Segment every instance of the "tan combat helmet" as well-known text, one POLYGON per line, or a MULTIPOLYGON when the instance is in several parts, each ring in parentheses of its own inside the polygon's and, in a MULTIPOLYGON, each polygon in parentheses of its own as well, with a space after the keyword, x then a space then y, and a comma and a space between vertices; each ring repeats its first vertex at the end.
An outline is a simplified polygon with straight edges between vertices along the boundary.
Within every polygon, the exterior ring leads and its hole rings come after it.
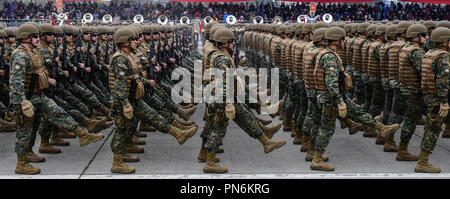
POLYGON ((437 25, 437 27, 445 27, 450 29, 450 22, 445 20, 446 21, 440 21, 437 25))
POLYGON ((370 25, 369 23, 362 23, 358 25, 358 30, 356 31, 360 34, 365 34, 367 29, 370 25))
POLYGON ((3 30, 0 30, 0 38, 3 39, 7 37, 8 37, 7 33, 3 30))
POLYGON ((125 42, 129 40, 129 38, 135 37, 133 36, 135 35, 134 31, 129 28, 123 27, 125 28, 121 28, 115 32, 114 39, 115 43, 117 43, 117 44, 125 42))
POLYGON ((54 34, 55 30, 55 28, 51 25, 48 23, 44 23, 40 25, 39 24, 39 29, 41 34, 54 34))
POLYGON ((26 23, 22 25, 17 29, 17 39, 22 39, 27 38, 31 35, 39 34, 39 30, 37 26, 30 24, 26 24, 26 23))
POLYGON ((15 37, 16 35, 16 30, 13 28, 9 27, 2 30, 5 31, 7 33, 8 37, 15 37))
POLYGON ((232 31, 226 28, 220 28, 215 32, 213 40, 216 42, 222 43, 226 43, 230 41, 235 39, 234 34, 232 31))
POLYGON ((406 32, 406 38, 411 38, 419 36, 421 36, 425 37, 427 32, 427 29, 424 25, 420 24, 414 24, 410 26, 409 26, 406 32))
POLYGON ((408 27, 412 25, 412 23, 408 21, 400 21, 402 22, 398 23, 397 29, 397 33, 399 34, 406 33, 406 32, 408 28, 408 27))
POLYGON ((374 36, 375 34, 376 28, 377 30, 378 25, 372 24, 368 26, 366 30, 366 35, 369 36, 374 36))
POLYGON ((282 25, 278 26, 277 30, 277 34, 280 34, 278 35, 285 33, 287 28, 289 28, 284 24, 280 24, 282 25))
POLYGON ((426 21, 422 24, 425 25, 427 29, 435 29, 437 27, 437 23, 434 21, 426 21))
POLYGON ((431 35, 430 36, 430 40, 433 42, 445 42, 449 41, 450 37, 450 29, 443 27, 439 27, 432 31, 431 35))
POLYGON ((378 25, 375 32, 375 36, 379 36, 385 34, 387 27, 387 26, 383 24, 384 25, 378 25))
POLYGON ((313 33, 313 42, 317 42, 323 40, 326 33, 328 29, 329 28, 320 28, 316 29, 313 33))
POLYGON ((386 36, 388 37, 392 37, 397 35, 397 25, 393 24, 386 27, 386 36))
POLYGON ((325 34, 324 37, 327 40, 335 40, 333 41, 344 40, 346 35, 346 34, 345 30, 339 27, 332 27, 327 29, 325 34))
POLYGON ((307 33, 312 32, 312 24, 311 23, 307 23, 303 25, 302 30, 302 34, 309 34, 307 33))
POLYGON ((317 22, 319 23, 314 23, 312 26, 312 30, 313 32, 318 29, 321 28, 328 28, 329 26, 328 24, 321 22, 317 22))

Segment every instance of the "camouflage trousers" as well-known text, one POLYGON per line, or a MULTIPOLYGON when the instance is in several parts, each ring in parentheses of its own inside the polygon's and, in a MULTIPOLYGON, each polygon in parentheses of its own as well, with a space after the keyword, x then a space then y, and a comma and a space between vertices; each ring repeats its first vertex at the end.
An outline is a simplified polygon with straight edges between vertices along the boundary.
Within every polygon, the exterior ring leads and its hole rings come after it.
POLYGON ((139 119, 140 120, 148 124, 150 124, 161 132, 164 133, 169 133, 170 123, 147 104, 142 98, 138 100, 132 100, 131 104, 133 108, 133 118, 129 119, 125 118, 123 114, 123 109, 122 105, 115 104, 112 109, 114 117, 114 123, 116 126, 116 131, 114 135, 110 145, 113 152, 121 154, 125 153, 124 147, 126 143, 130 140, 129 136, 131 136, 136 130, 139 119))
POLYGON ((337 103, 319 103, 318 105, 319 109, 318 111, 322 113, 320 119, 320 123, 317 135, 315 137, 315 150, 319 152, 325 152, 326 148, 328 145, 335 131, 336 122, 337 116, 337 103))
POLYGON ((98 99, 103 105, 108 106, 110 102, 109 101, 109 97, 108 99, 105 95, 105 92, 101 89, 96 86, 93 81, 95 80, 93 80, 86 84, 85 85, 85 86, 97 96, 98 99))
POLYGON ((422 94, 404 93, 403 94, 406 103, 405 112, 405 116, 402 127, 401 128, 401 136, 400 138, 402 142, 409 142, 416 128, 417 122, 422 115, 425 109, 425 106, 423 102, 423 98, 422 94))
POLYGON ((84 86, 84 84, 80 82, 76 82, 78 83, 75 83, 71 86, 70 91, 73 94, 77 97, 81 98, 90 109, 97 109, 102 106, 102 104, 94 93, 84 86))
POLYGON ((391 113, 393 100, 393 91, 390 85, 389 84, 389 79, 387 78, 382 78, 382 82, 383 88, 385 92, 385 100, 384 104, 383 113, 381 121, 382 124, 388 125, 389 123, 389 117, 391 113))
POLYGON ((306 92, 308 101, 308 106, 306 116, 303 123, 303 127, 302 130, 304 134, 309 135, 310 140, 313 144, 315 141, 315 137, 317 134, 319 127, 321 115, 317 102, 315 90, 307 89, 306 88, 306 92))
POLYGON ((354 94, 353 98, 356 98, 357 100, 357 104, 360 104, 364 103, 365 97, 365 89, 362 77, 360 71, 356 71, 355 70, 353 78, 354 77, 353 83, 354 87, 354 94))
MULTIPOLYGON (((434 96, 431 96, 427 95, 429 96, 424 96, 425 100, 427 117, 425 124, 424 131, 424 135, 421 142, 421 149, 428 152, 432 152, 434 149, 436 145, 437 140, 441 131, 441 127, 444 120, 445 119, 439 116, 439 112, 440 106, 436 104, 430 102, 426 99, 435 98, 434 96)), ((433 99, 429 100, 432 101, 437 101, 439 100, 433 99)))
POLYGON ((389 124, 401 124, 404 118, 405 108, 406 105, 405 98, 401 93, 399 88, 395 88, 394 86, 393 91, 393 101, 392 106, 391 113, 389 117, 389 124))
POLYGON ((296 80, 294 83, 295 90, 297 93, 297 97, 295 101, 296 103, 296 107, 294 115, 294 119, 296 127, 301 130, 303 129, 303 125, 308 109, 308 100, 303 80, 301 81, 296 80))
POLYGON ((175 118, 172 112, 168 111, 167 107, 163 101, 156 95, 155 94, 151 95, 150 93, 146 92, 145 96, 143 99, 151 108, 155 109, 158 113, 159 114, 169 121, 169 123, 171 123, 173 122, 175 118))
POLYGON ((13 107, 14 115, 14 121, 16 122, 17 128, 15 148, 15 152, 22 155, 26 153, 28 149, 34 145, 34 139, 39 126, 39 122, 44 123, 43 125, 53 125, 66 131, 71 132, 77 127, 78 127, 78 123, 66 112, 59 106, 50 98, 46 97, 44 93, 33 95, 29 101, 33 104, 35 116, 30 118, 24 115, 21 109, 21 105, 16 105, 13 107))
POLYGON ((84 103, 79 99, 73 95, 70 91, 70 89, 66 90, 63 90, 63 93, 57 95, 61 98, 61 99, 67 102, 72 106, 84 114, 88 117, 92 117, 93 113, 92 109, 91 109, 84 103))
POLYGON ((350 119, 358 123, 360 123, 371 128, 374 128, 376 124, 376 122, 372 116, 368 113, 363 110, 363 109, 364 108, 359 105, 354 103, 351 99, 346 96, 342 95, 344 96, 343 98, 345 105, 346 103, 347 110, 347 114, 346 118, 350 119))
POLYGON ((368 112, 372 104, 372 95, 373 89, 370 84, 368 74, 363 72, 362 74, 361 74, 364 87, 364 105, 363 107, 366 112, 368 112))
POLYGON ((380 78, 373 77, 369 77, 370 87, 371 85, 372 91, 372 96, 371 103, 370 107, 367 112, 373 116, 371 117, 375 117, 379 115, 380 115, 383 110, 384 105, 385 93, 383 88, 382 83, 380 78))
POLYGON ((295 79, 288 71, 287 76, 288 74, 288 89, 285 106, 284 108, 285 112, 285 119, 288 121, 292 121, 293 117, 293 115, 295 111, 299 97, 294 85, 294 79, 295 79))
POLYGON ((0 116, 1 118, 5 118, 7 111, 8 111, 6 106, 0 101, 0 116))

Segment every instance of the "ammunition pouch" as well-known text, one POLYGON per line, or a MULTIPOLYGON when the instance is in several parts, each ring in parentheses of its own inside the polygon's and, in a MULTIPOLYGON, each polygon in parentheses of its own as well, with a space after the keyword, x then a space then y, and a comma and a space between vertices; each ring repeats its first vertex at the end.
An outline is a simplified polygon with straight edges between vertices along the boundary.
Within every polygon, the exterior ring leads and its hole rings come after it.
POLYGON ((22 111, 21 105, 16 105, 15 110, 13 114, 14 120, 18 128, 23 127, 27 127, 25 126, 31 127, 33 124, 33 118, 35 117, 29 117, 25 116, 23 112, 22 111))
POLYGON ((351 75, 348 72, 342 71, 339 72, 340 78, 339 77, 340 81, 341 86, 340 84, 340 86, 343 91, 349 91, 353 86, 352 79, 351 75))
POLYGON ((214 115, 213 122, 213 126, 216 127, 221 127, 226 126, 224 127, 228 126, 228 120, 225 114, 224 110, 220 109, 216 109, 216 111, 214 115))

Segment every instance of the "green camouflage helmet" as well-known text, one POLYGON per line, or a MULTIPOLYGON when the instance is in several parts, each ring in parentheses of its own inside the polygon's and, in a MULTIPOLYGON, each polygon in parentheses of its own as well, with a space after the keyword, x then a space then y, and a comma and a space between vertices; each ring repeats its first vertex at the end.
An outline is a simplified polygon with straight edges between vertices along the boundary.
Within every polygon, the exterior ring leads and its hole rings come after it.
POLYGON ((313 33, 313 41, 316 42, 323 40, 326 33, 328 29, 329 28, 318 28, 320 29, 316 29, 313 33))
POLYGON ((445 42, 449 40, 450 38, 450 29, 443 27, 439 27, 432 31, 430 38, 432 42, 445 42))
MULTIPOLYGON (((332 27, 327 29, 325 34, 324 38, 328 40, 332 40, 336 41, 338 40, 342 40, 344 39, 346 35, 346 31, 342 28, 335 26, 337 27, 332 27)), ((318 30, 320 30, 319 28, 318 30)))
POLYGON ((133 30, 130 29, 132 28, 126 27, 122 28, 121 28, 116 31, 114 36, 114 40, 117 44, 122 43, 128 41, 128 39, 134 37, 135 34, 133 30))
POLYGON ((20 39, 28 38, 31 35, 35 34, 39 34, 39 29, 35 26, 31 24, 26 24, 26 23, 22 25, 17 29, 17 38, 20 39))
POLYGON ((219 28, 214 34, 213 40, 217 42, 224 43, 228 42, 229 40, 233 40, 235 39, 234 34, 232 31, 226 28, 219 28))
POLYGON ((408 30, 407 28, 406 37, 409 38, 416 37, 420 35, 421 34, 425 34, 427 33, 427 29, 424 25, 420 24, 414 24, 410 26, 409 26, 408 30))

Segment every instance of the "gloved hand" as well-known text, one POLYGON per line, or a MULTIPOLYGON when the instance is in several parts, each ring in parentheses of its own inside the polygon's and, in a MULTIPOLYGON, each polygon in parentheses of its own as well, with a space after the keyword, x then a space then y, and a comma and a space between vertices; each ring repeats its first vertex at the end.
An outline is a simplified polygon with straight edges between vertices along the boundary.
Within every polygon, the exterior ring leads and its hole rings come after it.
POLYGON ((225 114, 228 119, 233 120, 235 116, 235 110, 234 105, 230 103, 231 104, 227 104, 225 108, 225 114))
POLYGON ((131 119, 133 116, 133 106, 132 108, 131 104, 128 104, 124 106, 123 107, 124 116, 128 119, 131 119))
POLYGON ((447 116, 448 114, 449 107, 448 103, 442 104, 441 102, 440 107, 439 113, 440 117, 441 117, 443 118, 447 116))
POLYGON ((344 116, 345 118, 347 114, 347 110, 346 105, 343 101, 339 104, 338 105, 339 116, 344 118, 344 116))
POLYGON ((32 104, 29 100, 23 100, 21 103, 22 111, 26 117, 33 117, 34 115, 34 108, 32 104))

